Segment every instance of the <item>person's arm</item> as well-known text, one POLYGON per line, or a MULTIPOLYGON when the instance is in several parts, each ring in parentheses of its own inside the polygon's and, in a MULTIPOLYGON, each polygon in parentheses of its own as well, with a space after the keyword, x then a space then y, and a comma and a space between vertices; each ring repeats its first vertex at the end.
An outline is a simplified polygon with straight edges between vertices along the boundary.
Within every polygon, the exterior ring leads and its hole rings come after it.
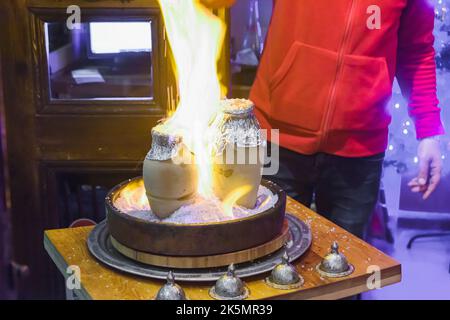
POLYGON ((429 0, 409 0, 407 6, 402 14, 399 32, 399 38, 397 64, 397 71, 396 75, 404 96, 408 99, 409 114, 414 121, 416 129, 417 137, 420 141, 418 149, 419 167, 419 175, 410 182, 410 186, 413 192, 422 192, 424 200, 435 190, 441 177, 442 163, 439 142, 434 137, 445 134, 441 120, 436 91, 436 71, 435 54, 433 46, 434 40, 433 34, 434 24, 434 9, 429 0))
POLYGON ((227 8, 231 6, 235 3, 236 0, 201 0, 199 1, 207 7, 216 9, 219 8, 227 8))

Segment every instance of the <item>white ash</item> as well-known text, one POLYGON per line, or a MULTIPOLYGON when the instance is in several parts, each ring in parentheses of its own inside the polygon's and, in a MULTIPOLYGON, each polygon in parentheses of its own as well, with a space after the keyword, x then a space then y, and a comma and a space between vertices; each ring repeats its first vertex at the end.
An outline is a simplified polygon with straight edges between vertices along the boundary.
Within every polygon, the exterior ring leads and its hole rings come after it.
MULTIPOLYGON (((249 209, 235 205, 233 208, 233 215, 229 216, 224 212, 222 203, 218 198, 206 199, 200 196, 196 196, 193 203, 180 208, 167 218, 161 219, 154 215, 151 210, 120 210, 134 217, 148 221, 156 222, 182 224, 198 224, 228 221, 247 217, 261 213, 273 207, 278 201, 278 196, 274 194, 267 188, 261 185, 258 191, 257 202, 254 209, 249 209)), ((117 200, 116 204, 121 202, 119 197, 117 200)))

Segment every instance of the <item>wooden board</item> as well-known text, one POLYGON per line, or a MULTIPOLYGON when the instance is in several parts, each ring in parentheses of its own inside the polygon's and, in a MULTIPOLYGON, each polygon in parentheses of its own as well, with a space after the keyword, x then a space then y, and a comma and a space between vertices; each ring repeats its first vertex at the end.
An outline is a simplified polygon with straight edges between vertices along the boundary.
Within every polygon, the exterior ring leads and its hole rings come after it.
MULTIPOLYGON (((301 288, 290 290, 280 290, 269 287, 264 281, 265 275, 245 279, 250 292, 249 300, 262 299, 337 299, 368 291, 367 281, 371 275, 370 268, 379 268, 380 272, 381 287, 401 281, 401 265, 396 261, 312 211, 288 197, 288 212, 298 217, 312 227, 313 242, 309 251, 294 263, 297 269, 306 281, 301 288), (339 242, 341 250, 355 267, 354 273, 346 277, 330 279, 321 277, 317 272, 315 268, 322 258, 329 250, 330 245, 335 239, 339 242)), ((90 254, 87 248, 86 240, 92 227, 52 230, 45 232, 44 244, 47 251, 61 272, 66 277, 70 276, 66 272, 68 266, 73 265, 80 267, 81 289, 76 292, 77 296, 87 299, 153 299, 163 282, 124 274, 110 269, 96 261, 90 254)), ((179 283, 185 290, 188 298, 194 300, 213 299, 207 294, 211 284, 199 283, 179 283)))
POLYGON ((179 256, 169 256, 157 255, 145 252, 137 251, 122 244, 111 236, 110 235, 111 243, 114 248, 127 257, 145 264, 147 264, 164 267, 183 268, 206 268, 223 266, 227 266, 233 263, 237 264, 254 260, 263 257, 280 249, 290 238, 288 222, 286 220, 283 227, 282 234, 273 240, 256 247, 220 255, 183 257, 179 256))

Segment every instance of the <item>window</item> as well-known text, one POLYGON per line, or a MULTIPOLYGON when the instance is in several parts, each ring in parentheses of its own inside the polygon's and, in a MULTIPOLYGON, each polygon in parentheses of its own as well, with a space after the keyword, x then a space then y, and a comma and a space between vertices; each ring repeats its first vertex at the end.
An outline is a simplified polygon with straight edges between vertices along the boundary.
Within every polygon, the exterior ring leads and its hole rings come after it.
POLYGON ((79 28, 69 30, 64 22, 45 22, 46 49, 49 80, 49 94, 51 100, 152 100, 154 95, 154 89, 152 55, 152 21, 110 22, 106 21, 81 23, 79 28))

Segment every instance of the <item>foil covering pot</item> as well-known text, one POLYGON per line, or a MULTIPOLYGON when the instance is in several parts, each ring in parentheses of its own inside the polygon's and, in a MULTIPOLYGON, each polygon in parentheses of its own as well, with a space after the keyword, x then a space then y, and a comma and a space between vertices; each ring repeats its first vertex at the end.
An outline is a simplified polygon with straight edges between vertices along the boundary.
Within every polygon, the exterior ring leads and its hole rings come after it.
POLYGON ((152 144, 151 148, 146 157, 146 159, 157 161, 163 161, 171 159, 177 156, 178 153, 182 144, 182 139, 180 136, 164 133, 161 127, 158 126, 152 129, 152 144))
POLYGON ((227 273, 222 276, 216 281, 215 285, 211 288, 209 292, 211 297, 218 300, 242 300, 248 297, 249 291, 242 280, 238 278, 235 274, 235 268, 232 263, 228 268, 227 273))
POLYGON ((180 136, 164 133, 161 127, 157 126, 152 131, 152 146, 144 161, 143 170, 144 183, 148 200, 153 213, 162 219, 166 218, 182 206, 191 203, 196 193, 197 187, 197 170, 192 157, 185 145, 184 145, 180 136))
POLYGON ((266 143, 261 134, 261 128, 253 112, 254 106, 250 100, 240 99, 230 99, 222 101, 222 112, 216 120, 212 127, 217 128, 216 133, 214 153, 213 184, 213 189, 216 195, 219 199, 223 200, 235 190, 243 186, 247 187, 246 193, 238 199, 237 204, 249 208, 253 208, 256 202, 257 194, 261 179, 266 143))
POLYGON ((339 248, 338 244, 335 240, 331 247, 330 251, 316 267, 317 271, 322 275, 328 277, 334 278, 338 277, 342 277, 350 275, 354 270, 353 265, 349 264, 346 258, 343 254, 339 252, 339 248))
POLYGON ((184 291, 180 286, 175 283, 175 279, 172 271, 171 270, 168 274, 166 284, 160 288, 157 294, 155 299, 158 300, 186 300, 186 297, 184 291))
POLYGON ((222 112, 220 116, 219 132, 219 136, 216 141, 216 152, 219 154, 225 151, 226 147, 230 145, 233 146, 235 145, 239 147, 257 147, 262 145, 264 141, 261 135, 260 127, 259 123, 254 114, 254 105, 250 100, 242 99, 226 99, 221 102, 222 112))
POLYGON ((282 257, 282 261, 277 265, 273 269, 270 276, 265 279, 266 284, 277 289, 288 290, 298 288, 302 286, 304 282, 304 279, 298 273, 296 269, 293 265, 289 263, 289 257, 286 250, 282 257))

